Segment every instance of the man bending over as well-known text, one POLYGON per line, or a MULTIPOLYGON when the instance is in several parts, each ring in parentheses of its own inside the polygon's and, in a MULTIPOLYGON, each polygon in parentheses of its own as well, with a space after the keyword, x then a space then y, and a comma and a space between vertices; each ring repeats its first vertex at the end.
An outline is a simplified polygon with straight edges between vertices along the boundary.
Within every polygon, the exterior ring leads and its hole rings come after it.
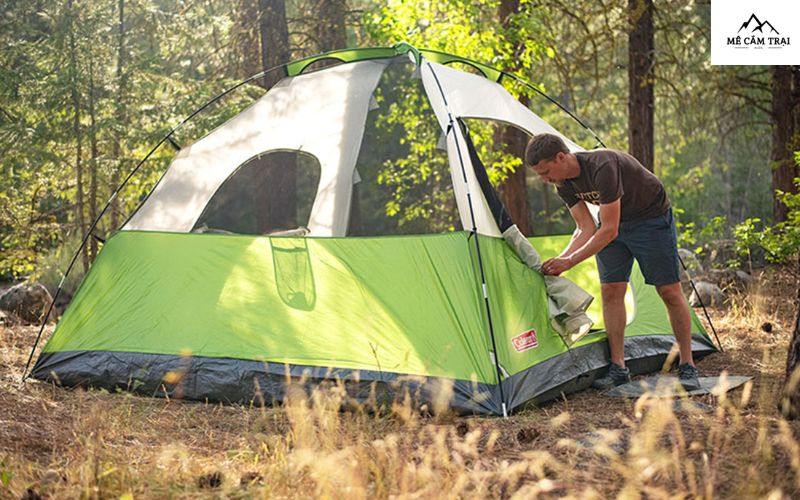
POLYGON ((698 374, 692 357, 690 312, 680 286, 680 273, 676 231, 671 206, 664 187, 657 177, 646 169, 633 157, 623 152, 607 149, 570 153, 561 137, 551 134, 539 134, 528 142, 524 160, 544 182, 556 184, 559 195, 567 205, 577 226, 568 246, 559 256, 548 260, 542 265, 542 272, 551 275, 559 275, 586 259, 595 255, 601 282, 603 314, 612 362, 608 374, 594 383, 596 388, 610 388, 630 381, 630 371, 625 367, 624 348, 624 332, 627 319, 624 300, 634 259, 638 262, 646 283, 655 286, 667 309, 670 321, 680 351, 679 380, 686 390, 699 389, 698 374), (586 203, 599 205, 600 226, 596 226, 586 203))

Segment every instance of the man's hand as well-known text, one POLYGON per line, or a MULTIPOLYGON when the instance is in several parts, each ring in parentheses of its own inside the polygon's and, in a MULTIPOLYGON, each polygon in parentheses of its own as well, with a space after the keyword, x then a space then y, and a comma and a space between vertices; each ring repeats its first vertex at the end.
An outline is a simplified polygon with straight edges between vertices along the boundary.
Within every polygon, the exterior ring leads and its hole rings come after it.
POLYGON ((546 261, 542 264, 541 270, 543 274, 548 275, 557 276, 573 267, 574 265, 569 257, 555 257, 557 258, 552 258, 546 261))

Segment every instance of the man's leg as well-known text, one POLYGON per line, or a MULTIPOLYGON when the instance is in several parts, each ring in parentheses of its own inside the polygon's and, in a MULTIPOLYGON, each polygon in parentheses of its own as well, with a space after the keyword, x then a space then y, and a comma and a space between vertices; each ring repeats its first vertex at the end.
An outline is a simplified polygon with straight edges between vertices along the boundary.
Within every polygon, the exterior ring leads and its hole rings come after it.
POLYGON ((626 315, 624 299, 633 263, 633 255, 622 240, 624 226, 621 226, 619 236, 596 255, 596 258, 601 285, 602 302, 604 319, 612 362, 606 375, 592 382, 593 387, 603 390, 630 382, 630 372, 625 368, 624 359, 624 333, 626 322, 626 315))
POLYGON ((627 289, 628 282, 601 283, 603 315, 609 346, 612 363, 624 367, 624 332, 627 318, 624 300, 627 289))
POLYGON ((691 344, 691 319, 689 309, 681 289, 680 282, 657 286, 656 288, 667 309, 671 325, 678 344, 680 352, 680 364, 688 363, 694 366, 691 344))

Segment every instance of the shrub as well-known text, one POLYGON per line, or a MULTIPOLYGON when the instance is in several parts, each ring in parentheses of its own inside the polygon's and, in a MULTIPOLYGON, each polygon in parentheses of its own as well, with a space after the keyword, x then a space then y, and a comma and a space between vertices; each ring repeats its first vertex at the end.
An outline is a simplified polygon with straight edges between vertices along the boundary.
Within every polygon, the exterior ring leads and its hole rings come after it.
MULTIPOLYGON (((770 227, 758 228, 763 226, 760 219, 756 218, 747 219, 734 228, 734 236, 736 240, 736 250, 739 255, 751 259, 753 248, 762 248, 765 252, 767 261, 774 263, 784 263, 800 251, 800 193, 790 193, 777 191, 777 196, 788 208, 787 220, 770 227)), ((800 189, 800 178, 796 178, 794 182, 800 189)))

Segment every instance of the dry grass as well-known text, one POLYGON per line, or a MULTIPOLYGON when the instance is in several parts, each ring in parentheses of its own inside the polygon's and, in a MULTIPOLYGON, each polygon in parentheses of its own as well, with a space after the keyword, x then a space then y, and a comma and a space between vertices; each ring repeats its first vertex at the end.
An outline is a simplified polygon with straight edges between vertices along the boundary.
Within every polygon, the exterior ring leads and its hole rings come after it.
POLYGON ((508 419, 450 416, 425 418, 401 404, 378 415, 356 410, 338 412, 342 394, 335 388, 306 397, 298 395, 282 408, 252 408, 167 401, 93 391, 68 391, 33 382, 19 388, 18 377, 36 330, 28 326, 0 330, 0 498, 34 496, 107 498, 262 497, 511 497, 562 496, 579 498, 754 497, 784 498, 800 495, 800 445, 797 440, 798 424, 783 421, 776 411, 790 332, 792 281, 780 268, 768 271, 749 294, 735 297, 729 307, 712 312, 726 351, 701 362, 700 371, 752 375, 755 382, 725 398, 702 397, 675 409, 670 401, 643 398, 637 401, 610 399, 590 390, 540 408, 524 410, 508 419), (761 328, 766 321, 773 325, 771 334, 761 328))

